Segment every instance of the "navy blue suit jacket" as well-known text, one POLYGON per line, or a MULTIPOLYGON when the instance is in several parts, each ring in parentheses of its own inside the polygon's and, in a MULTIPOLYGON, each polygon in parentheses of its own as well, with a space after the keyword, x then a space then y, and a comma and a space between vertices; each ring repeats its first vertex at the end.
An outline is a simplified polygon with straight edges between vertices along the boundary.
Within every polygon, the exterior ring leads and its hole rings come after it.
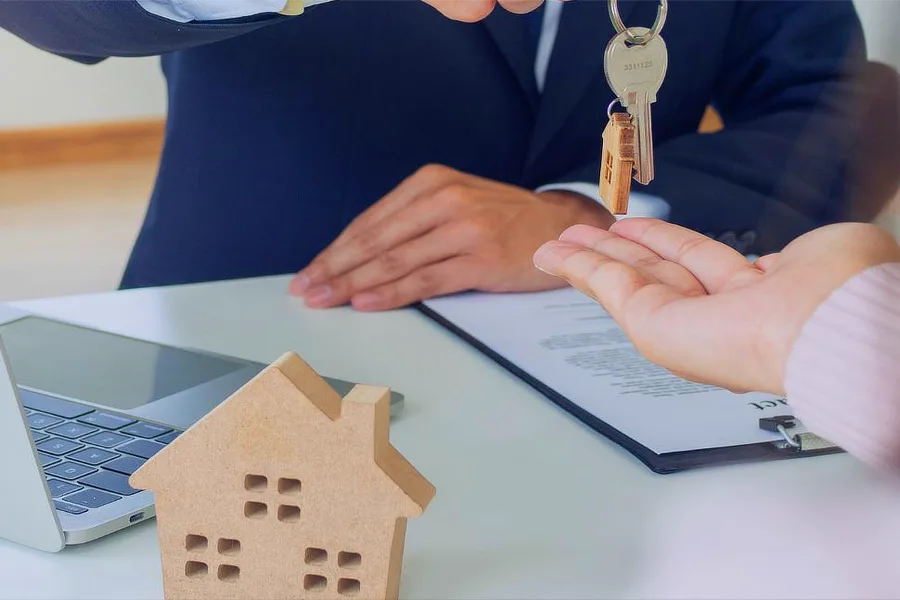
MULTIPOLYGON (((124 288, 286 273, 300 269, 357 215, 421 166, 432 162, 532 189, 548 183, 598 180, 601 136, 612 95, 603 72, 603 51, 613 33, 605 0, 574 0, 565 6, 543 94, 537 94, 526 19, 498 8, 484 23, 452 22, 419 1, 338 0, 314 7, 297 17, 271 15, 229 22, 176 24, 147 13, 131 0, 0 1, 0 26, 45 50, 89 64, 114 56, 160 55, 168 86, 169 109, 165 145, 151 204, 122 281, 124 288)), ((672 207, 671 220, 709 234, 743 240, 745 252, 768 253, 813 227, 842 218, 845 212, 847 155, 854 130, 844 118, 853 107, 853 85, 844 79, 862 61, 861 29, 851 1, 672 1, 663 35, 669 47, 670 68, 653 113, 657 178, 644 191, 664 198, 672 207), (698 124, 710 103, 724 116, 725 131, 712 135, 697 134, 698 124)), ((656 1, 619 0, 625 23, 648 26, 656 15, 656 1)))

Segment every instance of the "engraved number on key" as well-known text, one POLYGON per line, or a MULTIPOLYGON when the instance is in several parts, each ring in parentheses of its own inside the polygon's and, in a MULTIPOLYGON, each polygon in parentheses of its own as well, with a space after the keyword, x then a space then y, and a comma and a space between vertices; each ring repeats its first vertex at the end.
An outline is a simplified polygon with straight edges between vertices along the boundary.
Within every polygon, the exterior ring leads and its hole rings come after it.
MULTIPOLYGON (((628 33, 622 32, 611 40, 606 50, 605 65, 608 82, 622 104, 634 118, 637 136, 636 145, 635 180, 646 185, 654 178, 651 105, 656 101, 657 93, 665 78, 668 62, 667 46, 659 34, 653 36, 647 43, 640 45, 626 43, 628 33)), ((650 29, 634 27, 630 30, 637 36, 645 36, 650 29)))

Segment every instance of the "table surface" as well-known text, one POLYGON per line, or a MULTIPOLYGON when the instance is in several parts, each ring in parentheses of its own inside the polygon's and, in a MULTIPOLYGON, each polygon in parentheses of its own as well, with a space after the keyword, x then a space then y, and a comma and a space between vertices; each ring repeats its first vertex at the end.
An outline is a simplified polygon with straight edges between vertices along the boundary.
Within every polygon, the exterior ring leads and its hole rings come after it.
MULTIPOLYGON (((391 427, 391 442, 435 485, 438 493, 425 515, 409 522, 401 591, 404 598, 593 598, 627 596, 647 561, 654 540, 665 538, 669 511, 678 497, 741 486, 809 502, 844 487, 874 485, 861 467, 846 455, 717 468, 667 476, 655 475, 626 452, 589 429, 522 382, 414 309, 366 315, 344 308, 316 312, 286 294, 286 277, 267 278, 20 302, 11 306, 35 313, 165 343, 194 347, 270 363, 287 350, 296 351, 322 374, 391 387, 406 394, 406 409, 391 427)), ((83 546, 71 547, 58 554, 46 554, 0 540, 0 598, 162 598, 162 588, 155 519, 83 546)))

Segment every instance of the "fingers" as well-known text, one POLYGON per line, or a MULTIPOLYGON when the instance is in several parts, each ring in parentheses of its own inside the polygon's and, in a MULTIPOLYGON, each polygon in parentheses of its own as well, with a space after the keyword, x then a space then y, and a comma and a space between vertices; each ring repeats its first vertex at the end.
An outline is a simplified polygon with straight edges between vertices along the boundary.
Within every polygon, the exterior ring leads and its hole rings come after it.
POLYGON ((646 282, 635 269, 582 246, 562 241, 551 241, 540 247, 534 255, 534 266, 547 273, 562 278, 572 286, 595 300, 615 318, 620 315, 623 306, 646 282))
POLYGON ((398 280, 356 295, 352 299, 353 307, 361 311, 369 311, 388 310, 405 306, 425 299, 453 293, 474 287, 479 264, 476 258, 467 256, 458 256, 448 260, 432 264, 417 270, 398 280))
POLYGON ((740 328, 752 328, 752 307, 722 305, 718 296, 687 297, 674 287, 647 280, 634 268, 582 247, 558 241, 543 245, 535 255, 535 264, 543 270, 564 278, 573 286, 598 301, 620 326, 641 354, 654 363, 695 381, 740 387, 746 378, 741 369, 748 364, 740 328))
POLYGON ((671 288, 672 297, 701 295, 705 292, 699 281, 689 272, 679 265, 664 260, 658 255, 642 245, 599 228, 582 225, 576 225, 563 232, 558 242, 546 243, 535 255, 535 263, 538 268, 563 278, 573 286, 595 299, 616 318, 622 317, 622 309, 642 287, 652 283, 671 288))
POLYGON ((448 226, 400 245, 387 251, 372 255, 370 260, 342 275, 329 280, 324 284, 311 288, 305 295, 306 304, 313 308, 324 308, 342 305, 350 301, 357 295, 392 282, 396 282, 419 270, 449 258, 458 252, 461 241, 458 237, 453 235, 453 226, 448 226))
POLYGON ((332 244, 334 246, 343 242, 415 202, 420 198, 429 196, 437 190, 463 178, 463 174, 451 168, 440 165, 426 165, 405 179, 390 192, 351 222, 332 244))
POLYGON ((693 274, 709 293, 716 293, 722 291, 740 271, 754 272, 761 276, 762 272, 754 267, 743 255, 726 245, 686 228, 654 219, 634 218, 619 221, 609 229, 615 234, 643 245, 664 259, 681 265, 693 274))
POLYGON ((408 261, 406 250, 401 257, 395 251, 399 246, 410 240, 424 236, 452 215, 451 207, 446 203, 432 202, 416 204, 402 211, 394 218, 385 219, 363 231, 358 235, 343 242, 336 242, 324 251, 305 269, 296 277, 291 289, 292 293, 321 295, 322 291, 315 288, 328 284, 334 286, 334 280, 361 266, 374 262, 380 264, 382 271, 395 271, 408 261))
POLYGON ((651 349, 666 359, 666 354, 671 348, 665 347, 657 348, 652 332, 658 329, 657 324, 663 325, 657 317, 663 308, 685 298, 685 295, 672 286, 650 281, 628 265, 579 246, 557 241, 543 245, 535 255, 535 263, 540 269, 563 278, 575 288, 598 302, 620 326, 646 356, 651 349), (641 334, 646 331, 651 331, 651 337, 641 334))
POLYGON ((673 287, 687 295, 698 295, 706 292, 702 285, 690 272, 680 265, 662 259, 659 255, 642 245, 600 228, 583 225, 576 225, 563 232, 559 239, 564 242, 580 245, 602 254, 611 259, 628 265, 635 269, 648 280, 653 280, 673 287))
POLYGON ((609 232, 579 225, 566 231, 559 241, 547 243, 535 254, 535 264, 543 270, 561 277, 599 302, 616 321, 643 356, 655 363, 695 381, 738 389, 761 389, 762 380, 752 358, 753 341, 759 334, 761 319, 759 296, 750 287, 743 293, 706 295, 701 283, 681 265, 666 260, 670 258, 693 266, 706 276, 707 285, 717 274, 697 258, 704 245, 714 260, 739 258, 728 272, 731 282, 756 274, 758 280, 764 273, 754 267, 746 268, 747 259, 729 249, 723 254, 716 242, 706 246, 703 236, 685 234, 683 229, 652 220, 635 220, 626 228, 622 220, 609 232))
POLYGON ((306 267, 297 273, 290 284, 290 293, 298 295, 368 261, 374 256, 418 235, 423 234, 449 217, 452 211, 458 209, 454 187, 457 180, 462 178, 462 174, 452 169, 436 165, 430 165, 422 168, 356 219, 324 250, 306 267), (423 199, 435 200, 438 194, 446 197, 440 202, 416 202, 423 199))
POLYGON ((522 14, 533 11, 541 5, 543 0, 425 0, 423 1, 438 10, 445 16, 451 19, 466 22, 475 22, 486 18, 492 11, 496 2, 510 12, 522 14))
POLYGON ((544 0, 498 0, 498 3, 504 8, 510 12, 514 13, 523 14, 530 12, 540 7, 544 0))
POLYGON ((439 11, 446 17, 455 20, 466 22, 474 22, 482 20, 492 12, 495 4, 495 0, 422 0, 439 11))

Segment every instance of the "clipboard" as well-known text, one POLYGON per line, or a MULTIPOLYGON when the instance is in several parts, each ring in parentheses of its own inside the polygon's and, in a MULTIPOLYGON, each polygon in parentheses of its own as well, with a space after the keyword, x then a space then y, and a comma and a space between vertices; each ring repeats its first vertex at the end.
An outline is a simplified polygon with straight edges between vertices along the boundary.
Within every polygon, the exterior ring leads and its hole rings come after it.
POLYGON ((659 454, 613 427, 501 355, 486 344, 434 310, 422 303, 418 303, 414 307, 424 315, 462 340, 530 386, 590 429, 623 448, 654 473, 662 475, 671 474, 708 467, 723 466, 830 455, 845 452, 841 448, 811 433, 794 433, 790 429, 800 429, 799 421, 792 416, 760 417, 760 429, 779 433, 782 438, 778 441, 659 454))

